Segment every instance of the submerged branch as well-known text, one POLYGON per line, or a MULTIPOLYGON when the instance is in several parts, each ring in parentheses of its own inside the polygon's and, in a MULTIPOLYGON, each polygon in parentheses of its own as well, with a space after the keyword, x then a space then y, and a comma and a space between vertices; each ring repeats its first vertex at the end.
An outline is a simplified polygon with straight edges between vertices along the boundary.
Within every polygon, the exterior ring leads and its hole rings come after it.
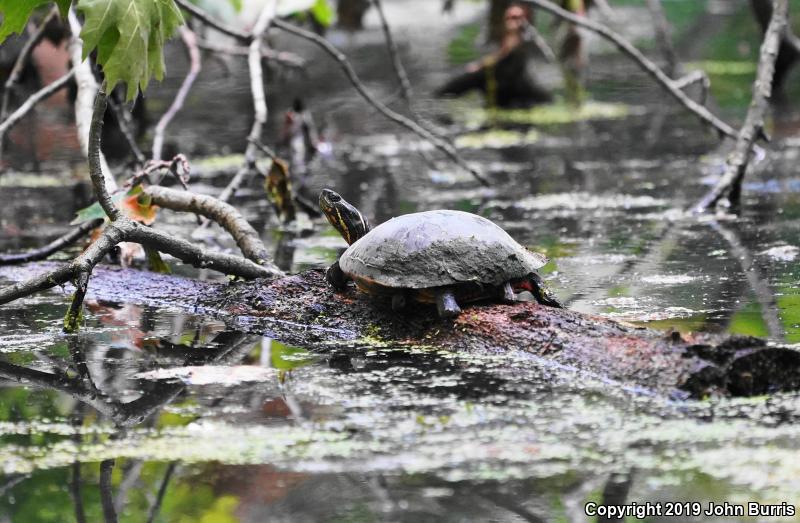
POLYGON ((488 186, 489 182, 479 171, 462 159, 456 150, 451 144, 435 135, 414 121, 392 110, 372 95, 361 81, 345 55, 341 52, 327 40, 312 32, 306 30, 278 18, 273 20, 274 26, 296 36, 315 43, 339 63, 342 69, 358 93, 371 105, 383 115, 392 121, 408 129, 428 142, 444 153, 455 163, 466 170, 484 186, 488 186))
POLYGON ((578 26, 592 31, 611 42, 625 54, 631 58, 649 75, 653 78, 675 99, 687 109, 694 113, 701 121, 713 128, 722 136, 733 138, 737 136, 736 130, 713 114, 706 108, 690 98, 677 87, 667 74, 629 42, 620 35, 608 27, 598 22, 591 20, 584 16, 579 16, 564 9, 547 0, 520 0, 524 3, 536 6, 558 17, 568 21, 578 26))
POLYGON ((757 139, 763 135, 764 119, 772 92, 776 61, 788 18, 788 0, 775 0, 772 16, 761 47, 757 75, 753 87, 753 95, 745 121, 738 134, 734 150, 728 158, 725 172, 717 183, 694 207, 694 212, 699 213, 714 207, 726 196, 730 203, 735 205, 739 203, 742 183, 757 139))

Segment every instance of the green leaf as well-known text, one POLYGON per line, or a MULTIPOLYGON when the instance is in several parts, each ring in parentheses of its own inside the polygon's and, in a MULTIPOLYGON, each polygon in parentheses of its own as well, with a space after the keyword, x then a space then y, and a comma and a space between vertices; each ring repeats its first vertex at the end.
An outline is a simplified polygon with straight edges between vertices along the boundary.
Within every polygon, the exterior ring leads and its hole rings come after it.
MULTIPOLYGON (((2 14, 2 23, 0 23, 0 44, 11 34, 14 33, 21 34, 28 20, 33 12, 42 5, 52 4, 51 0, 0 0, 0 14, 2 14)), ((72 0, 57 0, 56 2, 62 15, 65 16, 72 0)))
POLYGON ((311 14, 321 26, 328 27, 332 24, 334 16, 334 10, 328 0, 317 0, 311 10, 311 14))
POLYGON ((103 67, 110 92, 119 81, 127 85, 127 100, 133 100, 139 89, 145 90, 151 77, 162 80, 165 68, 163 54, 164 43, 184 21, 173 0, 79 0, 78 9, 86 16, 81 36, 84 42, 84 59, 93 49, 98 48, 98 61, 103 67))
POLYGON ((236 12, 241 12, 243 5, 243 0, 229 0, 229 2, 236 12))

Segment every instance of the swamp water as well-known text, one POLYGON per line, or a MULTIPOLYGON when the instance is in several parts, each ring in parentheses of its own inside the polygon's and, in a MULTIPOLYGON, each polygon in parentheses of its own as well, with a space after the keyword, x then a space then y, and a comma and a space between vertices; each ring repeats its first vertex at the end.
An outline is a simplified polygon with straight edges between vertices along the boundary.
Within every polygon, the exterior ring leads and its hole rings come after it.
MULTIPOLYGON (((319 354, 239 331, 214 319, 171 310, 120 303, 87 302, 85 328, 75 336, 60 334, 67 298, 54 291, 0 307, 0 373, 8 379, 0 390, 1 521, 101 521, 103 500, 113 503, 121 521, 315 521, 584 521, 584 504, 662 501, 797 503, 800 499, 800 402, 795 394, 732 400, 676 402, 515 351, 507 355, 464 355, 441 349, 402 350, 377 341, 371 350, 357 352, 343 345, 319 354), (70 386, 78 379, 91 393, 70 386), (111 420, 131 422, 120 429, 111 420)), ((295 77, 281 84, 303 89, 315 114, 326 114, 334 137, 335 159, 313 165, 309 192, 331 185, 378 223, 396 214, 438 208, 467 209, 495 220, 522 243, 551 257, 544 276, 569 307, 657 328, 755 335, 786 343, 800 343, 800 228, 800 146, 797 105, 784 109, 770 151, 747 182, 742 215, 738 220, 686 218, 683 213, 721 172, 726 151, 679 108, 664 103, 661 92, 617 56, 594 56, 589 88, 595 98, 577 115, 564 106, 514 113, 475 111, 476 100, 453 103, 420 99, 423 112, 436 122, 448 118, 468 159, 477 163, 494 183, 485 190, 445 161, 427 162, 432 151, 365 108, 321 57, 314 55, 313 79, 334 77, 333 86, 295 77)), ((176 123, 175 142, 190 155, 239 147, 250 122, 220 120, 219 90, 233 93, 227 103, 247 114, 247 86, 238 67, 225 79, 210 61, 183 120, 176 123), (202 125, 215 125, 224 130, 211 135, 202 125)), ((64 198, 63 189, 35 188, 0 177, 3 202, 18 202, 3 212, 4 250, 40 243, 84 203, 80 189, 54 210, 53 198, 64 198), (31 235, 31 223, 46 224, 31 235)), ((240 203, 288 270, 327 266, 345 245, 326 224, 300 236, 280 231, 265 218, 271 213, 256 183, 240 193, 240 203)), ((352 39, 336 34, 373 90, 390 99, 394 90, 377 31, 372 29, 352 39)), ((429 44, 431 60, 419 63, 405 47, 412 78, 442 79, 447 34, 429 44)), ((175 48, 175 76, 150 93, 153 110, 170 97, 181 77, 180 50, 175 48)), ((159 226, 187 235, 196 225, 192 218, 162 213, 159 226)), ((719 79, 747 92, 753 74, 724 68, 719 79)), ((199 165, 196 186, 206 191, 226 181, 199 165)), ((270 104, 275 115, 292 100, 275 86, 270 104)), ((399 33, 415 43, 423 31, 400 25, 399 33)), ((743 106, 722 107, 728 119, 742 118, 743 106)), ((455 20, 465 24, 479 14, 467 6, 455 20)))

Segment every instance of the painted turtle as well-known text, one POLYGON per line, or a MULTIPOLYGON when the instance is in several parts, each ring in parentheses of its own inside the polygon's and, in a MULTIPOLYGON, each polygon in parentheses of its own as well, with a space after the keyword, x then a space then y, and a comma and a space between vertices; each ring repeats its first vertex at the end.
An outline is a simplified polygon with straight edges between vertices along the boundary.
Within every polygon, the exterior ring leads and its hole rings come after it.
POLYGON ((453 317, 460 313, 459 303, 488 299, 498 299, 506 303, 535 300, 544 305, 562 307, 535 271, 548 263, 545 256, 528 250, 516 242, 501 228, 485 218, 461 211, 439 210, 402 215, 373 228, 361 213, 333 190, 324 189, 319 196, 320 208, 331 224, 342 236, 350 246, 326 272, 326 279, 335 289, 344 290, 348 279, 353 279, 360 290, 369 294, 391 297, 393 310, 402 309, 408 301, 436 304, 440 317, 453 317))

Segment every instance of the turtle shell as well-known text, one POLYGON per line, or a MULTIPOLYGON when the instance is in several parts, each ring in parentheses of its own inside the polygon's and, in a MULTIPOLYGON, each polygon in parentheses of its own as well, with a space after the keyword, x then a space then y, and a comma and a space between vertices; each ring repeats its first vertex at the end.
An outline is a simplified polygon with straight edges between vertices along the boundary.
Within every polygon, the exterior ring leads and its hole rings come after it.
POLYGON ((499 285, 516 278, 524 277, 547 263, 547 258, 540 254, 529 251, 514 240, 501 228, 485 218, 466 212, 447 210, 438 210, 398 216, 376 227, 348 248, 339 260, 340 268, 354 280, 391 288, 420 289, 469 283, 485 285, 499 285))

